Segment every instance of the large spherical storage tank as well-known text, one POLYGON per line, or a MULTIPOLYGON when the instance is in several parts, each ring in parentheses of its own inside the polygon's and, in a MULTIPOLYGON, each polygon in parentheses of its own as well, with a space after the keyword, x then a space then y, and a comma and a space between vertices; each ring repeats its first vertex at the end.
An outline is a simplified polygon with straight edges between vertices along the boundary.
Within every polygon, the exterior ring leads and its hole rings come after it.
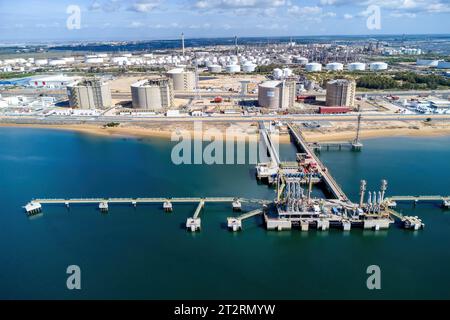
POLYGON ((443 61, 439 61, 438 66, 437 64, 437 68, 442 69, 450 69, 450 62, 443 61))
POLYGON ((322 65, 318 63, 310 63, 306 64, 305 68, 307 72, 320 72, 322 69, 322 65))
POLYGON ((352 63, 348 64, 347 69, 348 67, 348 71, 365 71, 366 69, 366 65, 365 63, 355 62, 356 63, 352 63))
POLYGON ((241 71, 241 67, 238 65, 234 64, 230 64, 226 66, 226 72, 229 73, 239 73, 241 71))
POLYGON ((281 90, 279 86, 281 82, 277 81, 268 81, 259 85, 258 92, 258 102, 260 107, 268 108, 273 109, 278 109, 280 106, 280 98, 281 90))
POLYGON ((212 65, 208 67, 209 72, 214 73, 221 73, 222 71, 222 67, 219 65, 212 65))
POLYGON ((373 71, 378 71, 387 70, 388 68, 388 64, 383 62, 375 62, 370 64, 370 70, 373 71))
POLYGON ((255 71, 257 66, 257 65, 250 62, 246 62, 242 67, 243 72, 247 73, 251 73, 255 71))
POLYGON ((420 66, 433 67, 437 67, 439 63, 439 60, 435 60, 421 59, 417 59, 416 61, 416 65, 420 66))
POLYGON ((326 69, 330 71, 339 71, 343 70, 343 64, 335 62, 331 63, 329 63, 326 65, 326 69))
POLYGON ((283 70, 282 70, 278 68, 277 68, 275 69, 274 69, 272 74, 274 79, 281 79, 283 76, 283 70))

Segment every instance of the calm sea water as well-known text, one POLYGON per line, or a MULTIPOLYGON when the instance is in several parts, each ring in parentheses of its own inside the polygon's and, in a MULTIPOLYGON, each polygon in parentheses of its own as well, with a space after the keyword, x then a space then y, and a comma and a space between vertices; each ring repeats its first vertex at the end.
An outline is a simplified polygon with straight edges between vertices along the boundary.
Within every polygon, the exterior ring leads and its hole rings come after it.
MULTIPOLYGON (((159 206, 111 206, 109 215, 102 214, 93 206, 74 206, 69 210, 61 206, 46 206, 41 217, 28 218, 21 207, 33 197, 237 196, 272 199, 275 195, 272 189, 255 183, 253 166, 175 166, 170 161, 171 143, 165 140, 148 140, 96 137, 77 133, 46 130, 0 128, 0 298, 67 298, 198 299, 231 299, 252 298, 257 299, 352 298, 372 299, 387 298, 450 298, 450 213, 432 204, 406 205, 399 208, 406 213, 421 216, 427 225, 425 230, 418 232, 405 231, 396 227, 380 232, 353 230, 348 234, 334 229, 327 232, 266 232, 259 217, 245 223, 243 232, 234 234, 226 230, 226 217, 232 214, 229 205, 207 205, 202 215, 202 233, 192 234, 185 231, 182 225, 195 209, 195 205, 176 205, 173 214, 165 214, 159 206), (373 264, 380 265, 382 273, 382 290, 374 292, 366 288, 366 267, 373 264), (66 290, 67 265, 80 265, 82 276, 82 291, 66 290)), ((377 188, 382 177, 389 180, 389 194, 450 194, 450 137, 439 138, 394 138, 367 140, 363 152, 336 151, 322 152, 322 158, 352 199, 358 199, 359 179, 366 178, 371 189, 377 188)), ((293 159, 295 152, 292 146, 286 145, 282 147, 283 159, 293 159)))

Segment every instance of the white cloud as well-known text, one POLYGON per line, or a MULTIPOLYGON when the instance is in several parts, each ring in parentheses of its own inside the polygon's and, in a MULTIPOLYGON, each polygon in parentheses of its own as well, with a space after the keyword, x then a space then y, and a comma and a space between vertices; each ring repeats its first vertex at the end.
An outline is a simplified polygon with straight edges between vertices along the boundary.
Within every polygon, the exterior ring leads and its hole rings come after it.
POLYGON ((344 15, 344 19, 349 20, 353 19, 353 15, 347 13, 345 14, 344 15))
POLYGON ((129 6, 129 10, 138 12, 143 13, 147 13, 151 11, 160 6, 161 1, 159 0, 139 0, 129 6))
POLYGON ((293 6, 292 6, 288 9, 288 13, 296 15, 311 15, 318 14, 322 13, 322 8, 318 6, 310 6, 302 7, 295 5, 293 6))
POLYGON ((259 29, 268 30, 287 30, 288 28, 288 26, 286 25, 281 25, 277 23, 272 23, 274 24, 259 24, 255 26, 259 29))
POLYGON ((400 18, 416 18, 417 15, 415 13, 405 12, 393 12, 389 14, 391 17, 400 18))
POLYGON ((230 11, 239 10, 249 12, 252 10, 262 12, 269 10, 270 13, 273 13, 273 9, 279 8, 286 5, 291 2, 288 0, 195 0, 192 7, 201 11, 217 11, 232 10, 230 11))

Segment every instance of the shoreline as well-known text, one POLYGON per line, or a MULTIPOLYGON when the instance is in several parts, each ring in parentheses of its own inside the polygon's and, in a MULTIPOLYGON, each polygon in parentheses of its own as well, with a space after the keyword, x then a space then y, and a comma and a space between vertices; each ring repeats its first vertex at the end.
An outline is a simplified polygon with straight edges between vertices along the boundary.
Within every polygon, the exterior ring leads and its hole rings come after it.
MULTIPOLYGON (((157 128, 151 128, 136 126, 114 127, 110 128, 97 125, 86 124, 64 125, 36 124, 18 124, 0 123, 0 128, 29 128, 68 131, 77 132, 92 135, 108 137, 125 138, 159 138, 171 140, 173 132, 180 131, 187 131, 194 137, 194 132, 193 128, 182 128, 172 127, 172 130, 157 128)), ((372 129, 365 129, 361 131, 361 139, 368 139, 390 137, 421 137, 426 138, 450 136, 450 128, 435 128, 431 127, 418 129, 406 128, 372 129)), ((355 134, 354 130, 349 130, 322 132, 314 132, 305 130, 303 133, 308 142, 320 142, 349 141, 355 138, 355 134)), ((239 132, 234 133, 237 140, 243 140, 259 135, 255 133, 239 132)), ((280 143, 289 143, 290 139, 289 134, 280 134, 280 143)))

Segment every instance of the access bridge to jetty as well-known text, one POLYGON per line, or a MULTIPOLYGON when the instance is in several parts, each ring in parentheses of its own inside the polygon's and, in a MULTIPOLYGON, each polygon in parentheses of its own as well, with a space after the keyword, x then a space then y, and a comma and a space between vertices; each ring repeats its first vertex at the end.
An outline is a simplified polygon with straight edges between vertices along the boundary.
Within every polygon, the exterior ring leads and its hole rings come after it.
POLYGON ((341 201, 345 202, 349 202, 349 199, 345 193, 319 158, 309 146, 302 134, 298 129, 291 124, 288 124, 288 128, 298 146, 310 157, 317 163, 317 167, 319 175, 321 176, 327 188, 335 198, 341 201))

